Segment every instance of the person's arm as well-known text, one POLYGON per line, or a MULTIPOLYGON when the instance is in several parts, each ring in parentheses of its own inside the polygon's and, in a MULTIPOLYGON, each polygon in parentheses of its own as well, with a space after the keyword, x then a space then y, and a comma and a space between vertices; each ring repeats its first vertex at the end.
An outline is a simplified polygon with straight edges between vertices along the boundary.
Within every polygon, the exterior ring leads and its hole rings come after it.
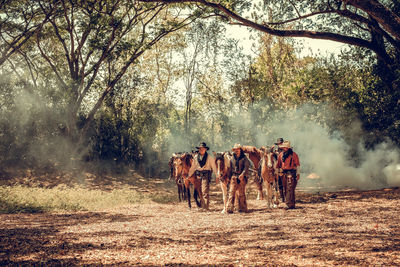
POLYGON ((298 155, 295 153, 293 153, 294 158, 293 158, 296 165, 296 177, 298 181, 300 178, 300 164, 298 155))
POLYGON ((249 172, 249 168, 250 164, 249 160, 246 156, 245 159, 244 163, 245 165, 243 170, 239 176, 239 179, 242 180, 245 178, 243 177, 248 177, 249 172))
POLYGON ((278 157, 276 167, 278 169, 282 168, 282 154, 279 154, 278 157))

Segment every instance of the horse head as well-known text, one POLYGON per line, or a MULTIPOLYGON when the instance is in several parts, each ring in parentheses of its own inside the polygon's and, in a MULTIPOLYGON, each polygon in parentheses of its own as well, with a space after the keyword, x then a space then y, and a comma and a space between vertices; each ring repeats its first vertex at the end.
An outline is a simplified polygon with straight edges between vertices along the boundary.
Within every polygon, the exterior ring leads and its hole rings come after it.
POLYGON ((273 151, 273 147, 268 147, 269 146, 265 147, 261 147, 260 149, 262 152, 263 165, 264 163, 269 169, 274 168, 277 160, 276 154, 273 151))
POLYGON ((228 150, 228 152, 213 152, 214 154, 215 159, 215 163, 217 170, 217 175, 218 175, 222 178, 220 179, 226 180, 226 178, 229 178, 230 174, 230 160, 231 154, 228 150))
POLYGON ((178 157, 176 161, 177 167, 179 169, 179 173, 184 176, 188 176, 187 175, 192 164, 193 158, 193 157, 192 153, 184 153, 178 157))
POLYGON ((262 159, 260 164, 261 166, 261 174, 264 180, 270 182, 275 179, 275 169, 277 161, 277 157, 275 153, 274 152, 272 147, 263 147, 259 149, 262 151, 262 159))
POLYGON ((173 157, 172 165, 172 169, 171 171, 173 175, 173 176, 177 182, 181 182, 181 178, 183 170, 182 157, 182 155, 180 154, 174 154, 173 157))

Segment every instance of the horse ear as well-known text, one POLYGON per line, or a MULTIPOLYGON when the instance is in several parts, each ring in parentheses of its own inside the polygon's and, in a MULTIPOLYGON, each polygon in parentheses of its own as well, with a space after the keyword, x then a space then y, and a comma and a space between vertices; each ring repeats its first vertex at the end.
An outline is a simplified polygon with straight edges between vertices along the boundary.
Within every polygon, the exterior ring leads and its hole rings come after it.
POLYGON ((214 156, 215 158, 217 153, 214 151, 212 151, 212 152, 214 156))

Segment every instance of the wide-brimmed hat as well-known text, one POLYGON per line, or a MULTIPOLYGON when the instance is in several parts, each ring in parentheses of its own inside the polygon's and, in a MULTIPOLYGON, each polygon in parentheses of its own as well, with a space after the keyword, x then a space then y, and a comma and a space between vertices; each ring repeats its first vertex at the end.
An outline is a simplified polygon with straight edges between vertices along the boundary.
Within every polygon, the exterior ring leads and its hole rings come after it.
POLYGON ((202 147, 207 149, 208 151, 209 149, 209 148, 206 144, 205 142, 201 142, 199 146, 195 147, 198 149, 202 147))
POLYGON ((232 150, 241 149, 242 149, 242 145, 239 143, 235 143, 232 149, 232 150))
POLYGON ((284 142, 284 139, 282 138, 278 138, 276 143, 274 144, 277 145, 278 145, 284 142))
POLYGON ((280 146, 279 144, 279 148, 291 148, 291 146, 290 141, 284 141, 280 146))

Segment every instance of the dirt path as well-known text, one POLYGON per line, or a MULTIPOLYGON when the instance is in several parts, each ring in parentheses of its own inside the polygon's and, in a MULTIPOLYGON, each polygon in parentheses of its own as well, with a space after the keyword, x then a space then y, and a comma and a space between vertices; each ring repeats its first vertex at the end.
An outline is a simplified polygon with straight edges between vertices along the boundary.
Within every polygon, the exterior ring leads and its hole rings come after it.
POLYGON ((194 208, 188 210, 186 203, 133 205, 111 210, 92 212, 0 215, 0 265, 130 265, 153 266, 201 265, 264 266, 272 265, 323 266, 339 265, 354 266, 381 265, 400 266, 400 228, 399 224, 400 204, 400 189, 360 192, 344 192, 315 195, 298 192, 298 208, 294 210, 285 210, 283 204, 277 209, 267 209, 265 201, 249 200, 250 213, 244 214, 221 214, 222 205, 220 194, 214 186, 211 203, 212 211, 202 212, 194 208))

